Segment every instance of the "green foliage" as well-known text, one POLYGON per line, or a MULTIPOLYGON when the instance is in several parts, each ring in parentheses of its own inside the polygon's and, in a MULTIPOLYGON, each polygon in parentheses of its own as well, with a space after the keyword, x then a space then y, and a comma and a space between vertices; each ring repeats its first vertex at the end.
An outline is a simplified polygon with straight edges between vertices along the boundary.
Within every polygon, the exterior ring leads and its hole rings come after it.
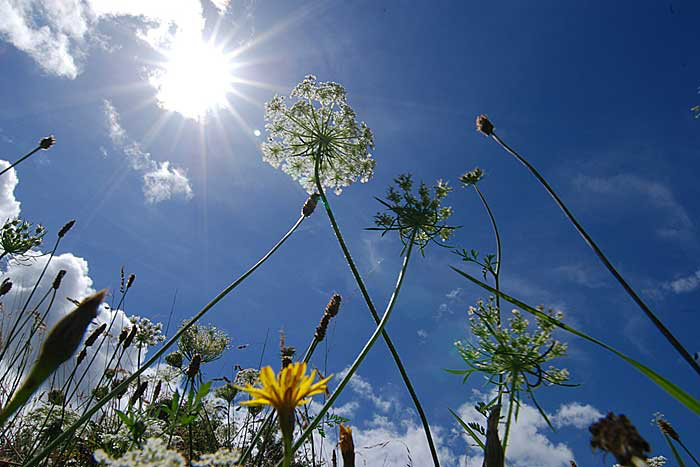
POLYGON ((46 232, 45 228, 40 224, 34 225, 30 222, 18 219, 7 220, 4 225, 0 228, 0 247, 2 251, 0 258, 7 256, 18 256, 21 260, 28 251, 41 245, 44 236, 46 232))

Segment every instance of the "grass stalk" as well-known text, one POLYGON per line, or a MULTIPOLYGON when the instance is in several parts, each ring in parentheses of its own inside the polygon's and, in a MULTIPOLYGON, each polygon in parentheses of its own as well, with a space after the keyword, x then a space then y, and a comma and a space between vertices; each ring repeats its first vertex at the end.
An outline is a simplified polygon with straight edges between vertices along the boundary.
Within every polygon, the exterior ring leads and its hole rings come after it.
POLYGON ((587 232, 581 225, 548 183, 544 178, 528 161, 509 146, 492 130, 486 133, 504 149, 526 167, 531 173, 543 186, 561 210, 572 223, 580 235, 608 270, 654 325, 664 336, 675 349, 692 368, 700 376, 700 365, 693 359, 691 355, 637 294, 617 270, 587 232))

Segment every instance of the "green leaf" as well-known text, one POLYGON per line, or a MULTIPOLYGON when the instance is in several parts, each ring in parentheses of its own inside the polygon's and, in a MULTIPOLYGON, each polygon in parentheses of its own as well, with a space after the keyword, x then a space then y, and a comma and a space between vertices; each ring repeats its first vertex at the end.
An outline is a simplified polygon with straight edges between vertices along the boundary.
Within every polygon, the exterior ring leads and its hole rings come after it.
POLYGON ((130 417, 129 417, 121 411, 119 410, 115 410, 116 414, 127 427, 131 428, 131 427, 133 423, 130 417))
POLYGON ((548 315, 528 305, 521 301, 495 289, 466 273, 456 268, 451 266, 452 269, 470 281, 480 286, 486 290, 499 296, 509 302, 538 317, 539 318, 582 338, 587 340, 613 353, 634 367, 658 386, 663 389, 697 415, 700 415, 700 401, 694 398, 686 392, 659 374, 642 364, 620 352, 607 344, 601 341, 575 329, 548 315))
POLYGON ((457 420, 463 428, 485 452, 485 446, 484 444, 469 426, 451 409, 447 408, 451 413, 457 420))

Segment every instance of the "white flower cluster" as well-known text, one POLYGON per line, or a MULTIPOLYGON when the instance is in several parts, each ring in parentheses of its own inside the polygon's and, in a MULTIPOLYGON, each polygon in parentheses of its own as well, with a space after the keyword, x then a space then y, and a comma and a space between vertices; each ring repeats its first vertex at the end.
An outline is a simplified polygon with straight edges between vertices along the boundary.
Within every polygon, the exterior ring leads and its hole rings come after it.
MULTIPOLYGON (((646 464, 647 462, 648 467, 661 467, 665 465, 668 459, 663 456, 657 456, 655 457, 646 459, 646 464)), ((616 464, 612 467, 621 467, 620 464, 616 464)))
MULTIPOLYGON (((100 466, 123 467, 184 467, 188 465, 184 457, 175 450, 168 449, 166 444, 161 438, 149 438, 141 449, 137 448, 129 451, 119 459, 113 458, 100 449, 94 453, 94 457, 100 466)), ((214 453, 204 455, 197 461, 192 462, 193 467, 235 467, 240 456, 239 450, 222 449, 214 453)))
POLYGON ((129 319, 133 325, 137 326, 137 332, 134 340, 141 346, 152 346, 164 341, 165 337, 162 333, 162 323, 154 323, 147 318, 133 315, 129 317, 129 319))
POLYGON ((263 159, 276 168, 280 167, 303 186, 310 193, 317 191, 314 179, 315 163, 319 163, 320 181, 322 186, 334 189, 337 194, 355 181, 367 182, 373 174, 375 163, 368 150, 374 147, 373 134, 364 122, 358 123, 354 110, 346 103, 346 91, 341 84, 330 82, 317 82, 315 76, 307 76, 290 94, 296 100, 291 107, 287 106, 282 96, 276 96, 266 104, 265 116, 268 141, 262 144, 263 159))

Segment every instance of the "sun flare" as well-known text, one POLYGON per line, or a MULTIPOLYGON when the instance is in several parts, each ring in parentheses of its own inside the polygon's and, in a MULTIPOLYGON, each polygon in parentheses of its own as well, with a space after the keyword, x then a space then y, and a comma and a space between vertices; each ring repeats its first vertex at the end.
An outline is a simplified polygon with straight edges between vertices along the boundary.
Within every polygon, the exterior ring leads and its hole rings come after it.
POLYGON ((221 46, 198 39, 193 40, 189 39, 179 39, 166 54, 167 58, 161 69, 150 78, 157 91, 156 98, 161 106, 165 109, 177 112, 185 117, 202 121, 207 113, 216 111, 228 105, 227 95, 232 92, 235 79, 233 73, 234 65, 230 55, 226 54, 221 46))

